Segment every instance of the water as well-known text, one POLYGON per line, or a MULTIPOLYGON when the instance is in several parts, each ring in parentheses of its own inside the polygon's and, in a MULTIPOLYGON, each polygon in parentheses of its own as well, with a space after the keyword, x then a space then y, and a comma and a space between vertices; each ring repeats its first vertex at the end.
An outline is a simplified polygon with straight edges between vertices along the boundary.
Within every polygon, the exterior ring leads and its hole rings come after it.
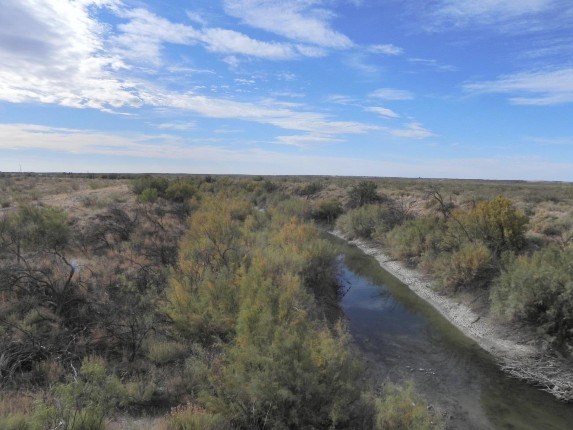
POLYGON ((573 429, 573 404, 565 404, 555 400, 552 396, 521 381, 509 377, 500 371, 493 357, 451 324, 433 308, 409 290, 406 286, 380 267, 374 258, 336 238, 330 238, 341 250, 342 279, 348 291, 341 301, 341 306, 348 320, 349 329, 358 347, 366 358, 371 378, 375 378, 381 383, 387 380, 398 381, 413 380, 419 392, 439 411, 447 414, 447 429, 521 429, 528 430, 573 429))

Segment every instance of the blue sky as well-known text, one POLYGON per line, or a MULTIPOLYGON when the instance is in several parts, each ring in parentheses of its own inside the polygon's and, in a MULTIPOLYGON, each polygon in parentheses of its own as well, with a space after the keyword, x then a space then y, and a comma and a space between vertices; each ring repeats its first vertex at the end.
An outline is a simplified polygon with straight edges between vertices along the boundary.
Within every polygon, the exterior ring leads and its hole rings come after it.
POLYGON ((31 171, 295 174, 550 180, 573 181, 573 4, 570 0, 96 0, 3 0, 0 12, 0 171, 31 171))

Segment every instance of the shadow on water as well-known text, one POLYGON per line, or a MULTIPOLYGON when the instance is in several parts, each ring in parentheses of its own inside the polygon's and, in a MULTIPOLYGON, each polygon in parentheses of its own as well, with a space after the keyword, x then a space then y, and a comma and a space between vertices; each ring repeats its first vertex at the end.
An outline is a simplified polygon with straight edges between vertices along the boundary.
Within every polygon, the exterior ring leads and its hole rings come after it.
POLYGON ((420 392, 433 404, 451 415, 448 421, 448 428, 472 429, 573 429, 573 405, 561 403, 548 394, 502 373, 491 355, 483 350, 448 321, 431 306, 421 299, 398 280, 380 267, 377 261, 357 248, 329 235, 327 239, 337 246, 341 255, 341 273, 342 281, 347 292, 341 300, 341 306, 348 320, 349 330, 367 361, 371 372, 379 381, 413 379, 420 392))

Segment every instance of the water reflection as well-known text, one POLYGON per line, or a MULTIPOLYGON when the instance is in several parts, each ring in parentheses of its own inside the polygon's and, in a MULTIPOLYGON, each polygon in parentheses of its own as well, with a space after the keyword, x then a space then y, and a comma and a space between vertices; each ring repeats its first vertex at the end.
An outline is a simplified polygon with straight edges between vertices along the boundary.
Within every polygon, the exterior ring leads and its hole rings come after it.
POLYGON ((470 339, 466 337, 435 310, 391 275, 380 268, 376 260, 342 241, 330 238, 341 249, 341 278, 344 283, 346 293, 341 300, 341 306, 348 320, 349 329, 366 358, 377 370, 378 377, 396 380, 412 378, 421 392, 432 402, 446 409, 454 418, 448 422, 448 428, 479 429, 573 429, 573 406, 558 402, 553 397, 522 382, 508 377, 499 370, 493 358, 470 339))

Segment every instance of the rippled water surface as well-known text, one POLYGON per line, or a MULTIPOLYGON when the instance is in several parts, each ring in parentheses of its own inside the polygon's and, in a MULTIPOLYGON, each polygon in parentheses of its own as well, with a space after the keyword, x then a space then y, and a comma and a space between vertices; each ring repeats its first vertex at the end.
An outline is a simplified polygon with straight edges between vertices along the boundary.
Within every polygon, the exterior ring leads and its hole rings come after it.
POLYGON ((348 291, 342 300, 341 306, 349 322, 349 329, 359 347, 367 359, 373 375, 381 381, 413 379, 418 389, 437 409, 447 412, 448 428, 471 429, 554 429, 573 430, 573 405, 561 403, 548 394, 502 373, 491 356, 463 334, 429 305, 413 293, 403 284, 381 268, 374 258, 336 238, 330 238, 341 250, 342 278, 348 291))

